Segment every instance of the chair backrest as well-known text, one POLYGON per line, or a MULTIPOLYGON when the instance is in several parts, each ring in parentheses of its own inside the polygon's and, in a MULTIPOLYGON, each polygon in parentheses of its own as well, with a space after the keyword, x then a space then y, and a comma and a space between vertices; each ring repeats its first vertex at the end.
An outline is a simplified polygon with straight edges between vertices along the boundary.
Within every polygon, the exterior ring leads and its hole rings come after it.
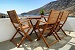
POLYGON ((18 17, 15 10, 10 10, 12 11, 7 11, 7 12, 12 23, 19 23, 18 17))
POLYGON ((65 22, 67 20, 69 13, 69 11, 65 11, 67 10, 63 11, 61 17, 60 22, 65 22))
POLYGON ((66 22, 69 14, 69 11, 62 11, 60 16, 60 23, 59 23, 59 26, 58 26, 56 31, 58 32, 64 26, 65 22, 66 22), (61 25, 61 26, 60 25, 61 25), (60 27, 59 27, 60 26, 60 27))
POLYGON ((47 21, 48 23, 49 24, 56 23, 59 17, 60 13, 60 11, 58 10, 51 10, 47 21))

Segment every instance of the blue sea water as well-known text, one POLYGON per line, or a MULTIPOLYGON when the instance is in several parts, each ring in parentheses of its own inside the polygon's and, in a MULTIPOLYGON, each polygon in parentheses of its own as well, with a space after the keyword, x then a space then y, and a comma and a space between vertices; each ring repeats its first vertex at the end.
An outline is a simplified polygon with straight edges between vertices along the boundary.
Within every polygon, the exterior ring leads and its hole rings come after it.
MULTIPOLYGON (((19 15, 19 17, 31 16, 41 16, 39 14, 37 15, 32 15, 34 14, 29 15, 25 14, 27 15, 19 15)), ((47 16, 49 15, 45 15, 43 16, 47 16)))

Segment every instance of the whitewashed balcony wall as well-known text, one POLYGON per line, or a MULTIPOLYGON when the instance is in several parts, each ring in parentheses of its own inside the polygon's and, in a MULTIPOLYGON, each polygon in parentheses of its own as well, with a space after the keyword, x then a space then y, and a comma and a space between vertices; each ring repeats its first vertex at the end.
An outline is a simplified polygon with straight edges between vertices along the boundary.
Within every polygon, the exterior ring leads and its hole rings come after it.
MULTIPOLYGON (((16 31, 13 26, 9 18, 4 18, 0 19, 0 42, 8 40, 13 36, 16 31)), ((75 31, 75 18, 73 18, 69 17, 67 20, 67 21, 64 26, 64 28, 63 26, 64 30, 73 31, 75 31)), ((35 23, 34 20, 33 21, 32 19, 33 23, 35 23)), ((19 35, 15 36, 18 37, 19 37, 19 35)))

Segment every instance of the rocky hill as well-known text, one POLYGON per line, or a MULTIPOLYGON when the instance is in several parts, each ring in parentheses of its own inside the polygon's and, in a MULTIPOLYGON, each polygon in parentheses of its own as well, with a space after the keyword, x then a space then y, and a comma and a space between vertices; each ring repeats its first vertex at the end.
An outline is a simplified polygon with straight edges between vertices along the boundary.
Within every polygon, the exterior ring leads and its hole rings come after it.
MULTIPOLYGON (((27 12, 27 14, 39 14, 40 10, 43 9, 44 9, 46 15, 47 14, 49 13, 51 9, 60 10, 68 10, 72 13, 69 14, 74 15, 75 15, 75 0, 56 0, 58 1, 54 1, 47 4, 37 9, 27 12)), ((23 12, 23 14, 24 14, 24 13, 23 12)))

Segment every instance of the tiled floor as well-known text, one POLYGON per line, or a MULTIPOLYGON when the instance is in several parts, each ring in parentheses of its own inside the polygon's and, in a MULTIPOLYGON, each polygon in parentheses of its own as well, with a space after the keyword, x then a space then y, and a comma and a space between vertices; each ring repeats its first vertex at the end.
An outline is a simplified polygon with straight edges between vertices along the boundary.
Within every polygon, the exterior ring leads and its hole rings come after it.
MULTIPOLYGON (((61 40, 55 44, 51 46, 49 47, 51 48, 47 48, 45 44, 42 39, 38 41, 36 41, 37 38, 35 34, 32 34, 31 37, 33 40, 31 43, 30 41, 26 39, 20 47, 18 48, 11 42, 9 40, 4 42, 1 42, 0 45, 0 50, 75 50, 75 32, 70 32, 70 35, 69 32, 66 31, 66 32, 68 35, 69 36, 65 37, 61 40), (35 37, 35 38, 34 39, 34 37, 35 37)), ((49 43, 50 43, 54 40, 53 36, 48 37, 46 38, 49 43)), ((18 41, 22 38, 16 38, 18 39, 14 39, 17 41, 18 41)), ((61 36, 61 35, 60 34, 60 36, 61 36)))

